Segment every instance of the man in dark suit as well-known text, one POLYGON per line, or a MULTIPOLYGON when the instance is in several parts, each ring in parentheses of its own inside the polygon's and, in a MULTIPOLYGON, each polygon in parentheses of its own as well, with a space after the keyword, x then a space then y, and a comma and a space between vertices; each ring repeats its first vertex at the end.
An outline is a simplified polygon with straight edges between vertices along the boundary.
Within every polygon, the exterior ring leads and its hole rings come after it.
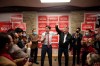
POLYGON ((77 65, 79 65, 80 58, 80 54, 81 46, 82 34, 80 32, 80 28, 77 28, 76 31, 72 36, 72 40, 73 52, 73 65, 71 66, 75 66, 75 57, 77 54, 77 65))
POLYGON ((65 66, 68 66, 68 58, 69 56, 68 51, 68 47, 69 43, 71 46, 72 41, 70 40, 72 40, 72 36, 71 35, 68 31, 68 27, 64 27, 62 32, 58 27, 58 25, 55 26, 57 33, 58 31, 59 37, 59 43, 58 56, 58 60, 59 66, 61 66, 61 60, 62 54, 64 51, 65 61, 65 66))
POLYGON ((25 46, 22 42, 22 36, 23 30, 20 28, 16 28, 15 31, 18 35, 18 44, 17 42, 18 47, 22 49, 24 51, 25 48, 23 47, 25 46))

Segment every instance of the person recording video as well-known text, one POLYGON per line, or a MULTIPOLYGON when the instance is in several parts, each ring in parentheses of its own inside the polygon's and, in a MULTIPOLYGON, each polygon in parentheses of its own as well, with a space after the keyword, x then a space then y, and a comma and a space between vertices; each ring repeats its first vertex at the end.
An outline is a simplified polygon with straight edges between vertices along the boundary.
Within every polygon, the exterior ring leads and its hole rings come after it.
POLYGON ((80 63, 79 60, 80 62, 80 54, 81 46, 82 34, 80 32, 80 28, 77 28, 76 31, 72 36, 72 41, 73 53, 73 62, 72 66, 75 66, 75 57, 77 54, 77 65, 81 64, 80 63))

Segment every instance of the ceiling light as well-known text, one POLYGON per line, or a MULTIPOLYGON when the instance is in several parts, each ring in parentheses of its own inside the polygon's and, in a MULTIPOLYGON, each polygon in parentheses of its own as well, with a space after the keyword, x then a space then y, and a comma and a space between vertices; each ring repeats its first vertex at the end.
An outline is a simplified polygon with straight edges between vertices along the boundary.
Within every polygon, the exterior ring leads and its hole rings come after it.
POLYGON ((70 2, 70 0, 40 0, 42 4, 43 3, 61 3, 70 2))

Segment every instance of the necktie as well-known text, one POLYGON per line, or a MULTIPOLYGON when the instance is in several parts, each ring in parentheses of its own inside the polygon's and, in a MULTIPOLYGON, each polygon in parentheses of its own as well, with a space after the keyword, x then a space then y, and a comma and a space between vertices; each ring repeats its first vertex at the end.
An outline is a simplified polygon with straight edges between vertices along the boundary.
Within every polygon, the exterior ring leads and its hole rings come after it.
POLYGON ((48 49, 49 47, 49 32, 47 36, 48 38, 48 49))

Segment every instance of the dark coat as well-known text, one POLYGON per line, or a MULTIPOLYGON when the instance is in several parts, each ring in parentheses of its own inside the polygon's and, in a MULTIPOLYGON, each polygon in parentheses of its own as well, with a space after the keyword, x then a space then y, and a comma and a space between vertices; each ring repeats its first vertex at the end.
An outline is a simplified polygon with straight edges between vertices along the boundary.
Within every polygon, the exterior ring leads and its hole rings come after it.
POLYGON ((63 32, 60 30, 59 30, 58 26, 55 26, 57 33, 58 31, 59 37, 59 48, 68 48, 69 43, 71 48, 72 41, 72 37, 70 33, 67 33, 67 35, 65 43, 63 43, 64 39, 64 32, 63 32))

